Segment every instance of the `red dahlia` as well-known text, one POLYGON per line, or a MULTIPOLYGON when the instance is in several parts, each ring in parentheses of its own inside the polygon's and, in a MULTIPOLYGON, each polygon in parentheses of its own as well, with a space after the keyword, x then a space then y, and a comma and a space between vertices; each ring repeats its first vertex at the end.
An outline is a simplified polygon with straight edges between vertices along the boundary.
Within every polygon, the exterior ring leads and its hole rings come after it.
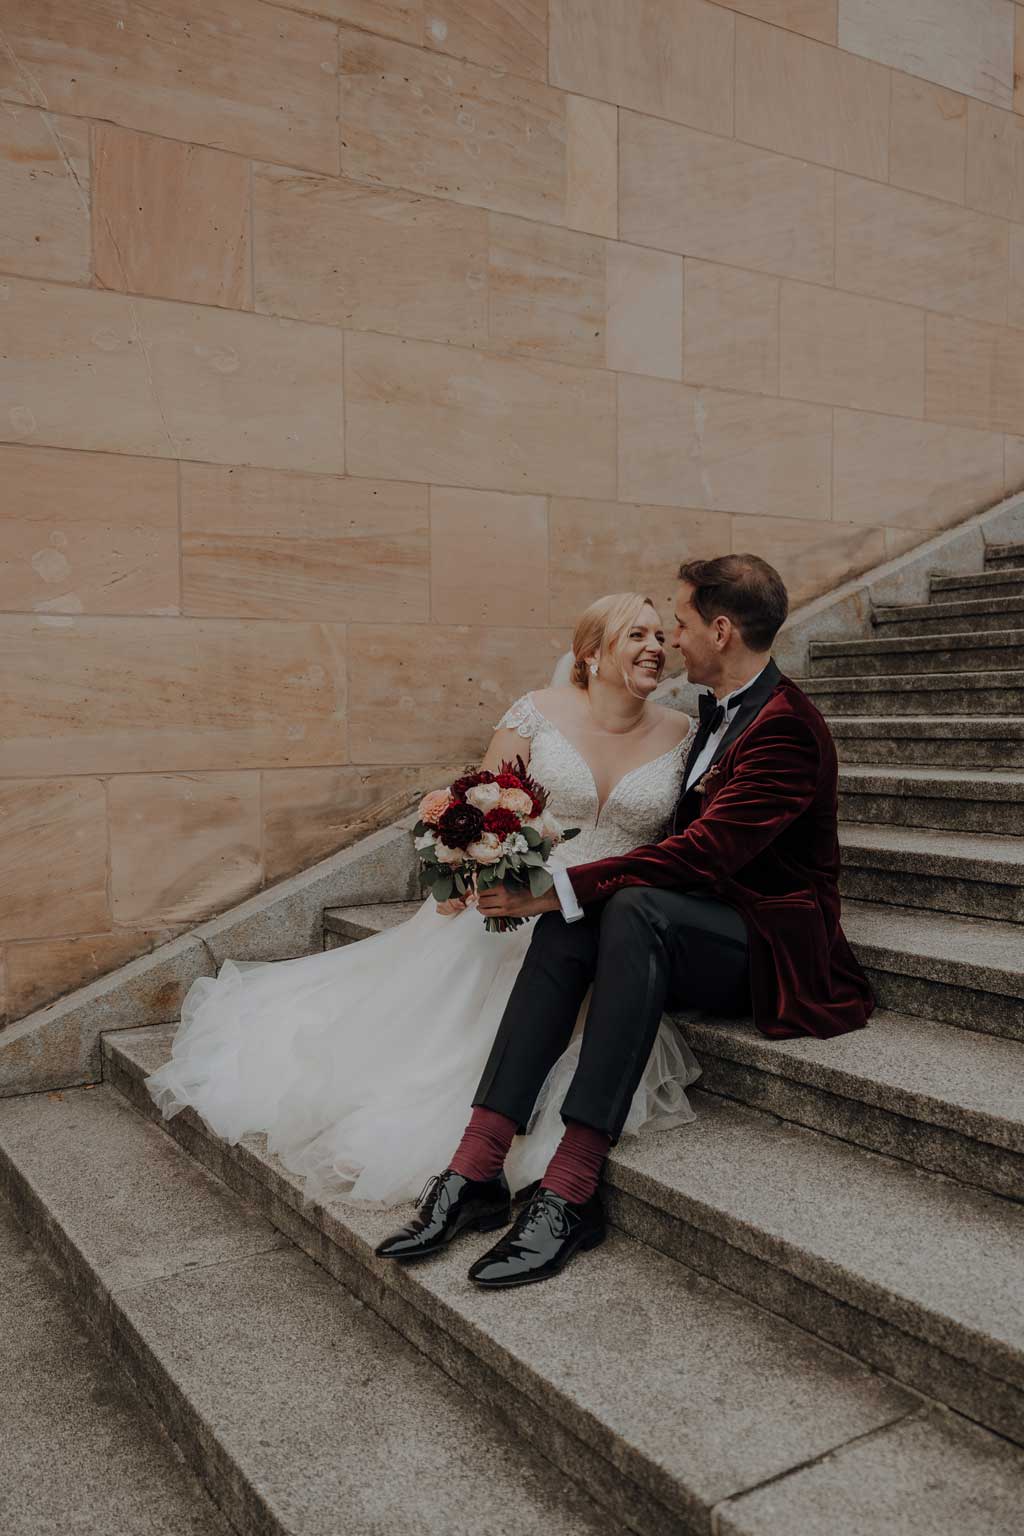
POLYGON ((521 825, 520 818, 508 809, 498 806, 487 812, 484 818, 484 830, 493 833, 502 839, 511 833, 520 831, 521 825))

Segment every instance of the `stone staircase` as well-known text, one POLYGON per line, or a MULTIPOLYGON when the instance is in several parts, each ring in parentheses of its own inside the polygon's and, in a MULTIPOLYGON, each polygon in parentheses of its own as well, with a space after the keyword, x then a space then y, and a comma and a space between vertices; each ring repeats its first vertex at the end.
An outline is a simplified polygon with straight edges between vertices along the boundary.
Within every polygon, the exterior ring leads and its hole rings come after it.
MULTIPOLYGON (((1024 546, 989 546, 984 574, 934 576, 928 604, 875 609, 872 638, 814 642, 805 686, 829 718, 840 751, 844 921, 880 1002, 869 1029, 833 1040, 765 1041, 748 1022, 685 1016, 680 1022, 704 1066, 694 1126, 621 1143, 609 1160, 606 1189, 613 1236, 551 1283, 519 1293, 478 1293, 464 1271, 494 1238, 468 1238, 433 1262, 402 1269, 372 1255, 394 1212, 309 1203, 256 1136, 227 1147, 190 1112, 160 1123, 142 1081, 168 1054, 172 1024, 106 1034, 101 1085, 0 1101, 0 1179, 23 1222, 61 1270, 115 1361, 134 1379, 227 1519, 244 1533, 617 1532, 768 1536, 1010 1535, 1024 1498, 1024 546)), ((354 943, 409 915, 407 903, 336 907, 324 913, 324 944, 354 943)))

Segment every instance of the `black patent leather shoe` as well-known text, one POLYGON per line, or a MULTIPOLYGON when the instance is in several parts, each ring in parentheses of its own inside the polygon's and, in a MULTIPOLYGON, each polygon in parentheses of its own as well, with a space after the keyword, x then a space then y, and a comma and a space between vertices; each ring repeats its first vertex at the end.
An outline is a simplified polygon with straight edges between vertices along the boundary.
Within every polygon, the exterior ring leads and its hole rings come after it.
POLYGON ((512 1220, 510 1191, 504 1173, 489 1181, 472 1180, 448 1168, 429 1179, 417 1201, 418 1211, 412 1221, 379 1244, 375 1250, 378 1256, 406 1260, 425 1256, 439 1251, 460 1232, 467 1229, 488 1232, 508 1224, 512 1220))
POLYGON ((468 1277, 483 1288, 503 1288, 541 1281, 559 1272, 577 1251, 592 1249, 604 1240, 607 1230, 603 1207, 596 1193, 583 1204, 574 1204, 552 1191, 541 1187, 532 1197, 509 1230, 498 1243, 470 1267, 468 1277))

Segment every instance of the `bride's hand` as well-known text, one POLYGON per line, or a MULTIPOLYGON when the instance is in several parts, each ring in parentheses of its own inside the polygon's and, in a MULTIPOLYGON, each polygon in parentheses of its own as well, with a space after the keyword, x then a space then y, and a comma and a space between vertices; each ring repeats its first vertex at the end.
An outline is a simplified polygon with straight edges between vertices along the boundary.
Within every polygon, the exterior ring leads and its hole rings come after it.
POLYGON ((454 897, 442 902, 436 903, 437 912, 439 915, 446 916, 456 915, 465 909, 468 904, 467 899, 463 897, 454 897))

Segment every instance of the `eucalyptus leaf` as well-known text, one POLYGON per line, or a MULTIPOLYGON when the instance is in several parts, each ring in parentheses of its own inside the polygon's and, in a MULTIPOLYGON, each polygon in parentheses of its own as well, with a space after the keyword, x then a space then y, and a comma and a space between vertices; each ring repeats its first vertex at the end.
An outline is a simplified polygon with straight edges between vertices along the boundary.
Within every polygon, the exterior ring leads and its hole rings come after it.
POLYGON ((549 871, 543 868, 529 868, 529 883, 532 896, 537 897, 543 895, 553 887, 553 878, 549 871))

